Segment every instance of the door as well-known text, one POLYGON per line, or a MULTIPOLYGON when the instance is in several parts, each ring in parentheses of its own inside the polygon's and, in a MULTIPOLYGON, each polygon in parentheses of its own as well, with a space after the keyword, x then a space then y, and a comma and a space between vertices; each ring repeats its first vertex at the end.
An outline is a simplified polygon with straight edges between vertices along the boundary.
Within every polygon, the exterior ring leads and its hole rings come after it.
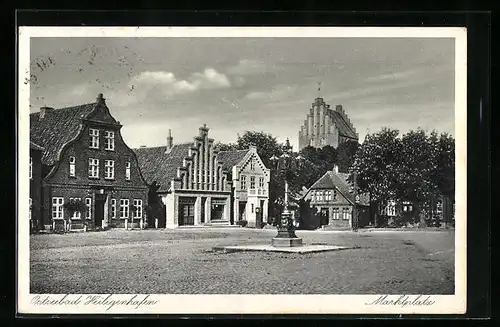
POLYGON ((195 199, 187 198, 180 198, 179 201, 179 213, 178 222, 179 226, 184 225, 194 225, 195 205, 195 199))
POLYGON ((106 199, 106 195, 100 194, 95 194, 95 201, 94 220, 95 228, 101 228, 102 226, 102 221, 104 218, 104 207, 106 199))

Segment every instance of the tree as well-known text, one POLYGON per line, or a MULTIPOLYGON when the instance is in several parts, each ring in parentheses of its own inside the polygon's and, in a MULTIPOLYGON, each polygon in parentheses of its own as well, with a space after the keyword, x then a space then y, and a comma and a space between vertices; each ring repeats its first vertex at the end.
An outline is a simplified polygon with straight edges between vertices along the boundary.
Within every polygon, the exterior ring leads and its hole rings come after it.
POLYGON ((350 168, 354 162, 355 155, 360 145, 357 141, 353 141, 349 140, 350 141, 343 142, 338 146, 337 151, 337 160, 340 172, 348 172, 350 168))
POLYGON ((240 150, 248 149, 251 146, 256 146, 258 155, 259 155, 266 167, 271 168, 271 164, 270 159, 273 155, 280 156, 283 152, 283 145, 278 143, 277 139, 270 134, 262 132, 250 131, 246 131, 243 135, 238 137, 236 144, 236 148, 240 150))
MULTIPOLYGON (((401 148, 401 143, 398 137, 400 131, 384 127, 380 132, 365 136, 364 142, 359 147, 354 157, 354 161, 350 169, 351 174, 356 171, 358 188, 361 193, 369 193, 371 202, 374 202, 374 206, 378 208, 380 203, 384 203, 395 196, 395 190, 397 189, 398 161, 401 148)), ((375 214, 375 222, 377 225, 377 219, 378 211, 375 214)))
POLYGON ((425 225, 425 216, 422 211, 423 205, 430 203, 439 195, 439 190, 433 178, 436 174, 438 168, 439 148, 439 140, 436 132, 434 130, 428 137, 423 129, 407 132, 401 139, 401 148, 399 153, 398 184, 396 190, 400 199, 408 200, 412 202, 414 207, 414 213, 413 217, 418 219, 422 225, 425 225))
POLYGON ((233 143, 223 143, 218 141, 214 143, 214 149, 217 151, 228 151, 235 150, 237 149, 237 145, 233 143))

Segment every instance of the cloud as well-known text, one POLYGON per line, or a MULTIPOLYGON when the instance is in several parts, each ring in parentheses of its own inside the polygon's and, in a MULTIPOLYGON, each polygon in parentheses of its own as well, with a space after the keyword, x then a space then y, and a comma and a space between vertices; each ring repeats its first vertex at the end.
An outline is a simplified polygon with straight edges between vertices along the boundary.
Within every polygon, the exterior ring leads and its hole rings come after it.
POLYGON ((218 72, 212 68, 207 68, 202 72, 193 73, 187 80, 178 80, 174 73, 165 71, 145 71, 133 77, 129 83, 129 88, 141 92, 146 92, 154 89, 167 96, 172 95, 189 93, 204 89, 223 89, 228 88, 232 85, 226 75, 218 72))
POLYGON ((237 75, 250 75, 263 74, 272 70, 273 69, 261 61, 245 59, 241 59, 237 65, 231 67, 226 71, 230 74, 237 75))
POLYGON ((291 95, 299 87, 296 85, 289 85, 281 84, 274 87, 271 91, 267 92, 256 91, 247 93, 243 98, 250 100, 280 100, 285 98, 291 95))

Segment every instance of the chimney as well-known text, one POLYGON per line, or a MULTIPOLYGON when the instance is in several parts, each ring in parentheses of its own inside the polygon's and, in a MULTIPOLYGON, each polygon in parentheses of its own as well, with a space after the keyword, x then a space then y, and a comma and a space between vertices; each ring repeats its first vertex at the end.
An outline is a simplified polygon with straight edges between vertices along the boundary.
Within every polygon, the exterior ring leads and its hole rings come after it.
POLYGON ((340 173, 339 172, 339 168, 338 165, 334 165, 333 170, 332 171, 336 174, 340 173))
POLYGON ((167 153, 170 152, 173 147, 173 138, 171 134, 171 129, 168 130, 167 145, 167 153))
POLYGON ((51 112, 55 109, 51 107, 41 107, 40 110, 40 119, 43 119, 47 113, 51 112))
POLYGON ((342 105, 336 105, 336 111, 342 113, 343 113, 343 110, 342 105))
POLYGON ((96 99, 96 102, 99 104, 105 104, 105 98, 104 98, 102 93, 99 93, 96 99))

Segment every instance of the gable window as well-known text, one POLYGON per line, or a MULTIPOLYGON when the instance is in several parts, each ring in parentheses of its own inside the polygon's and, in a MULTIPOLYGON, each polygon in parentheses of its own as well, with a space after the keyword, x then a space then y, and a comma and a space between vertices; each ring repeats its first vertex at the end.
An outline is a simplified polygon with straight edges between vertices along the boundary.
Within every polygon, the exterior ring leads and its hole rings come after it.
POLYGON ((129 199, 120 199, 120 218, 125 219, 127 219, 129 216, 129 199))
POLYGON ((332 219, 337 220, 339 219, 339 208, 332 208, 332 219))
POLYGON ((264 188, 264 179, 263 177, 259 177, 259 188, 264 188))
POLYGON ((131 167, 130 162, 126 162, 126 166, 125 177, 126 180, 130 180, 131 176, 131 172, 130 171, 131 167))
POLYGON ((64 198, 62 197, 53 197, 52 200, 52 219, 63 219, 64 217, 64 212, 63 208, 64 202, 64 198))
POLYGON ((92 215, 92 198, 87 198, 85 199, 86 209, 86 219, 91 219, 92 215))
POLYGON ((116 199, 111 199, 111 218, 116 218, 116 199))
POLYGON ((133 201, 135 210, 134 211, 134 218, 138 218, 138 219, 142 218, 142 208, 143 210, 142 204, 142 200, 140 199, 134 199, 133 201))
MULTIPOLYGON (((74 211, 72 217, 71 215, 71 219, 81 219, 81 212, 79 211, 74 211)), ((69 198, 70 202, 77 202, 81 201, 81 198, 69 198)))
POLYGON ((256 161, 252 160, 250 162, 250 168, 253 172, 255 169, 255 162, 256 161))
POLYGON ((105 131, 105 150, 107 150, 114 151, 115 147, 115 145, 114 132, 110 131, 105 131))
POLYGON ((255 176, 250 176, 250 189, 254 189, 255 187, 255 176))
POLYGON ((112 160, 105 160, 105 179, 114 179, 114 166, 115 162, 112 160))
POLYGON ((91 178, 99 178, 99 159, 89 158, 89 166, 88 171, 90 179, 91 178))
POLYGON ((332 197, 331 198, 332 192, 333 191, 328 190, 330 191, 326 191, 326 199, 324 200, 328 201, 331 201, 332 197))
POLYGON ((247 184, 246 175, 242 175, 240 176, 241 182, 241 189, 245 190, 247 188, 247 184))
POLYGON ((318 194, 318 201, 323 201, 324 197, 323 196, 324 191, 319 191, 318 194))
POLYGON ((99 147, 99 130, 97 129, 91 129, 93 128, 89 129, 89 135, 90 137, 89 142, 89 147, 94 149, 98 149, 99 147))
POLYGON ((70 156, 69 159, 69 176, 71 177, 75 177, 76 171, 75 166, 76 160, 74 156, 70 156))
POLYGON ((32 173, 33 163, 32 158, 30 155, 29 168, 29 178, 32 179, 32 173))

